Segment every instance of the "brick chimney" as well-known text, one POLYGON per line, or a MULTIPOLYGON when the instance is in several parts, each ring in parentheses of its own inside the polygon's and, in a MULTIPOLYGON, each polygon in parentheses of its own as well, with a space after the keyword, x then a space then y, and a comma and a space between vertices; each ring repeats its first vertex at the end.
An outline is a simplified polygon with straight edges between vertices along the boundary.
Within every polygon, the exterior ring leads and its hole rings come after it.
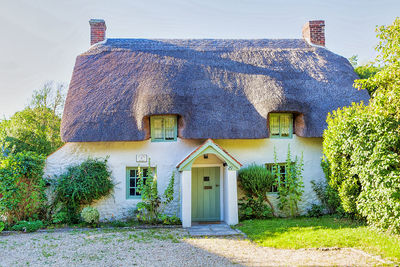
POLYGON ((303 39, 304 39, 309 43, 314 45, 323 46, 325 47, 325 33, 324 28, 325 30, 325 24, 324 20, 314 20, 308 22, 304 25, 302 29, 302 33, 303 39))
POLYGON ((91 19, 89 22, 91 30, 90 36, 91 40, 91 45, 92 45, 105 40, 105 36, 106 28, 105 21, 102 19, 91 19))

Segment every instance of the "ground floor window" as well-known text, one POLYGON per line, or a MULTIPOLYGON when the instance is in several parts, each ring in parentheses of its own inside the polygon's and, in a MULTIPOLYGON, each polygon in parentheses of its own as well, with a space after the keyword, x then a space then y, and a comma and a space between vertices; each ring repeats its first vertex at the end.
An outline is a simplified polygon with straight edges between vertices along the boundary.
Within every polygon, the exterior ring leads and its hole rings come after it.
MULTIPOLYGON (((139 168, 135 167, 133 168, 127 168, 127 175, 126 173, 127 179, 127 193, 126 191, 127 198, 139 198, 141 194, 138 190, 139 179, 140 175, 139 174, 139 168)), ((140 170, 141 170, 143 177, 145 183, 148 176, 148 168, 141 168, 140 170)))
POLYGON ((268 163, 264 165, 266 166, 266 168, 270 171, 278 178, 279 182, 278 184, 275 184, 271 187, 270 192, 278 192, 278 185, 282 184, 283 183, 284 185, 286 178, 286 164, 284 163, 278 163, 277 165, 274 163, 268 163), (277 167, 274 167, 275 166, 277 167))

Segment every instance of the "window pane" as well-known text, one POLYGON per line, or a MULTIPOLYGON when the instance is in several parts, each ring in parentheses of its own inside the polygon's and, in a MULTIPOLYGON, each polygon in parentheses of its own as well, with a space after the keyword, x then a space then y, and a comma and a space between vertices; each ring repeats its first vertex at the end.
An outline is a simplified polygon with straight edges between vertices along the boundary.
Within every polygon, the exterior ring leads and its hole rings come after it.
POLYGON ((130 170, 130 177, 136 177, 137 175, 137 170, 130 170))
POLYGON ((136 189, 135 188, 131 188, 130 191, 130 196, 135 196, 136 194, 136 189))
POLYGON ((165 125, 165 139, 168 140, 174 140, 175 138, 175 121, 176 121, 174 117, 167 117, 164 119, 165 125))
POLYGON ((152 121, 152 133, 151 133, 154 139, 162 139, 164 138, 163 133, 163 119, 161 118, 153 118, 152 121))
POLYGON ((136 179, 130 179, 130 185, 129 183, 130 187, 136 187, 135 180, 136 179))
POLYGON ((280 128, 281 136, 288 137, 290 134, 290 128, 291 118, 289 114, 282 114, 280 118, 280 128))
POLYGON ((279 136, 280 132, 279 131, 279 116, 274 115, 270 115, 270 128, 271 136, 279 136))

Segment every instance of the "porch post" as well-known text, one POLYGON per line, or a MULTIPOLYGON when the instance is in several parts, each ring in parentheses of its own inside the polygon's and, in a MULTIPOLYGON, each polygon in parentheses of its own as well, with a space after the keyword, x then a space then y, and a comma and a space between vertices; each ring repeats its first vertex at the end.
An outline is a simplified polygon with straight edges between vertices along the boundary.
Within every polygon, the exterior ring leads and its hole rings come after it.
POLYGON ((182 216, 182 227, 191 227, 191 185, 192 179, 191 174, 191 170, 187 171, 182 171, 181 182, 182 198, 181 196, 182 216))
POLYGON ((235 170, 229 170, 226 168, 224 174, 225 172, 225 190, 226 198, 225 205, 225 222, 229 225, 234 225, 238 224, 238 210, 237 189, 237 171, 235 170))

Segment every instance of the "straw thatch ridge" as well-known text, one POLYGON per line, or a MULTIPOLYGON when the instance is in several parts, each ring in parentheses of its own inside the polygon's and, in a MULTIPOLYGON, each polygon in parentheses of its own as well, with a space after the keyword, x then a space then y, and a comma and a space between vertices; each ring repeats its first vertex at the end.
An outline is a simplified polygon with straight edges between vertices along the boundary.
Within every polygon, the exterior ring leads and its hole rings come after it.
POLYGON ((349 106, 351 102, 368 101, 369 97, 366 91, 358 91, 351 86, 357 77, 347 60, 323 48, 310 46, 303 40, 171 40, 125 39, 107 39, 106 42, 95 45, 86 52, 77 57, 67 98, 61 128, 62 139, 67 142, 106 141, 126 141, 143 140, 150 137, 148 117, 157 114, 179 114, 179 134, 180 138, 207 139, 244 139, 265 138, 269 136, 267 119, 270 112, 292 112, 296 114, 295 123, 295 134, 304 137, 321 137, 326 125, 325 121, 327 113, 342 106, 349 106))

